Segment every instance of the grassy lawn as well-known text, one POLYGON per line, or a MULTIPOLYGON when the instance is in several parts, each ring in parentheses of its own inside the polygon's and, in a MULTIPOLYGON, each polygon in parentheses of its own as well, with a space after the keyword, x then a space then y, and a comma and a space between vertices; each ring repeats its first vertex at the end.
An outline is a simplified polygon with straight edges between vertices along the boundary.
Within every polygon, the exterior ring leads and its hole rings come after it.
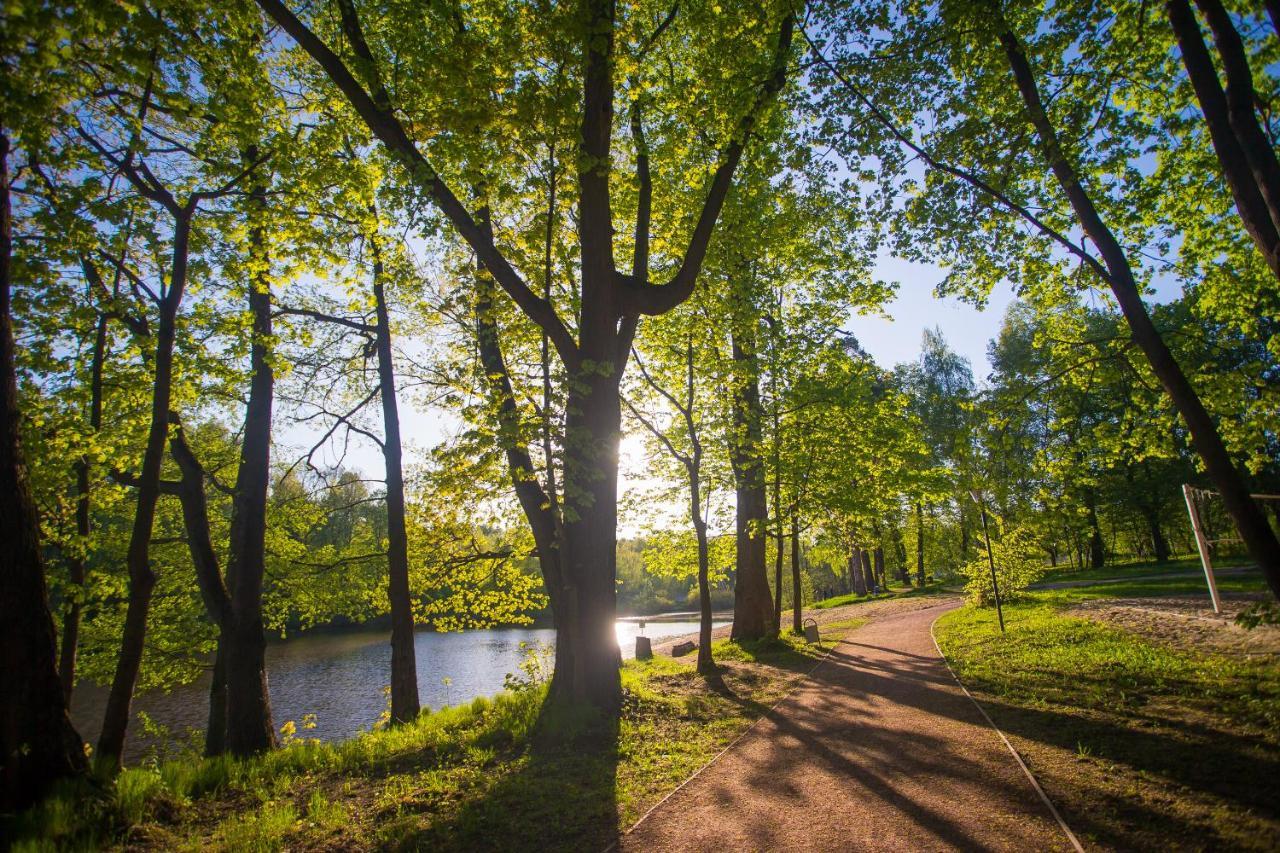
MULTIPOLYGON (((1175 649, 1106 624, 1065 614, 1063 610, 1084 599, 1203 593, 1203 581, 1164 577, 1156 580, 1036 592, 1004 609, 1009 633, 999 635, 993 610, 966 607, 942 617, 935 628, 940 644, 955 670, 1017 747, 1078 834, 1097 845, 1118 849, 1280 849, 1280 662, 1272 655, 1231 657, 1175 649)), ((1260 591, 1261 578, 1248 575, 1221 579, 1225 591, 1260 591)))
MULTIPOLYGON (((1040 583, 1067 581, 1097 580, 1130 576, 1134 577, 1186 573, 1202 574, 1203 568, 1198 555, 1184 555, 1161 564, 1149 561, 1124 560, 1111 562, 1099 569, 1074 569, 1067 567, 1054 568, 1045 574, 1040 583)), ((1247 557, 1221 557, 1214 560, 1215 569, 1234 568, 1252 564, 1247 557)))
POLYGON ((839 637, 862 621, 854 618, 822 626, 823 649, 794 638, 751 644, 716 643, 715 656, 723 665, 723 685, 710 684, 693 671, 694 655, 624 664, 624 710, 617 721, 575 716, 544 702, 546 688, 539 686, 428 714, 414 724, 330 744, 299 740, 253 761, 189 758, 124 770, 113 782, 98 780, 69 787, 0 832, 3 837, 17 839, 13 849, 301 850, 396 849, 468 850, 498 846, 519 850, 601 849, 672 789, 703 765, 789 691, 839 637))

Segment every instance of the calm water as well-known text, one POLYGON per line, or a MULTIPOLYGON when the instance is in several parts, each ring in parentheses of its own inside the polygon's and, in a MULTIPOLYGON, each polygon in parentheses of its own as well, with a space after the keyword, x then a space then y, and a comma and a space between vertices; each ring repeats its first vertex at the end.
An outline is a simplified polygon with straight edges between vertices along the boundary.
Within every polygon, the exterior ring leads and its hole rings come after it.
MULTIPOLYGON (((308 636, 267 646, 268 677, 276 726, 293 719, 301 727, 303 715, 315 714, 316 729, 298 734, 336 741, 372 727, 387 706, 383 688, 389 681, 390 635, 376 631, 341 634, 308 636)), ((421 702, 434 709, 501 692, 508 673, 517 673, 526 653, 521 643, 554 647, 555 637, 552 629, 509 628, 451 633, 417 632, 416 656, 421 702)), ((134 712, 142 711, 177 738, 185 738, 190 729, 203 729, 207 722, 209 674, 194 683, 166 693, 155 691, 138 696, 133 705, 134 712)), ((81 682, 74 697, 72 716, 81 735, 91 743, 96 743, 107 692, 103 687, 81 682)), ((644 634, 655 640, 697 632, 698 621, 655 621, 648 619, 644 634)), ((161 743, 143 736, 140 725, 132 724, 125 759, 135 762, 161 743)), ((634 638, 639 632, 638 620, 619 619, 615 628, 624 657, 634 656, 634 638)))

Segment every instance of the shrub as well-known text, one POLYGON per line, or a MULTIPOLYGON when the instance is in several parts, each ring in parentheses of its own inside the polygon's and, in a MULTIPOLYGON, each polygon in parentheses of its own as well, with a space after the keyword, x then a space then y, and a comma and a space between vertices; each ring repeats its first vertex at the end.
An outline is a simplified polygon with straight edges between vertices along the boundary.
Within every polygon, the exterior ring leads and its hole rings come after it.
MULTIPOLYGON (((1046 571, 1038 541, 1033 533, 1025 527, 1014 527, 1006 530, 997 519, 991 548, 1002 601, 1016 600, 1027 587, 1038 580, 1046 571)), ((987 553, 980 543, 980 555, 962 567, 962 574, 967 580, 965 588, 970 603, 982 606, 993 606, 994 600, 991 579, 991 571, 987 553)))

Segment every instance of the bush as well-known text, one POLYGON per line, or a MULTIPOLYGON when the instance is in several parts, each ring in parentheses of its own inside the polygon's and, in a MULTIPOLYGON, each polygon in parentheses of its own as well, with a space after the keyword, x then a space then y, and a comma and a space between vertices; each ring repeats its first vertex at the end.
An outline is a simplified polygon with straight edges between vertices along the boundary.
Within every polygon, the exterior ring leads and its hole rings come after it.
MULTIPOLYGON (((1016 600, 1028 586, 1040 579, 1048 568, 1043 564, 1042 551, 1034 534, 1025 527, 1015 527, 1007 530, 997 521, 991 548, 1002 601, 1016 600)), ((989 561, 984 548, 978 557, 962 567, 961 572, 967 580, 965 588, 970 603, 982 606, 992 606, 994 602, 989 561)))

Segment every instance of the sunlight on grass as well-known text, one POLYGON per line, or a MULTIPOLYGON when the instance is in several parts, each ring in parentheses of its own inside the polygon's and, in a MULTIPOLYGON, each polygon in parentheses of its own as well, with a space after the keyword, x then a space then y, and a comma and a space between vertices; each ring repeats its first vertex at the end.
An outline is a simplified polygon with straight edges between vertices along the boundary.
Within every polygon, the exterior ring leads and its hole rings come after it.
MULTIPOLYGON (((1271 656, 1232 656, 1176 649, 1105 623, 1066 614, 1062 611, 1085 599, 1137 595, 1165 595, 1182 588, 1179 580, 1149 581, 1037 592, 1005 609, 1007 633, 1000 634, 993 609, 965 607, 942 616, 935 625, 939 644, 955 671, 1029 759, 1045 786, 1083 832, 1105 846, 1123 848, 1211 848, 1268 849, 1280 840, 1280 818, 1274 806, 1280 790, 1280 663, 1271 656)), ((1231 585, 1246 588, 1252 580, 1236 578, 1231 585)))

